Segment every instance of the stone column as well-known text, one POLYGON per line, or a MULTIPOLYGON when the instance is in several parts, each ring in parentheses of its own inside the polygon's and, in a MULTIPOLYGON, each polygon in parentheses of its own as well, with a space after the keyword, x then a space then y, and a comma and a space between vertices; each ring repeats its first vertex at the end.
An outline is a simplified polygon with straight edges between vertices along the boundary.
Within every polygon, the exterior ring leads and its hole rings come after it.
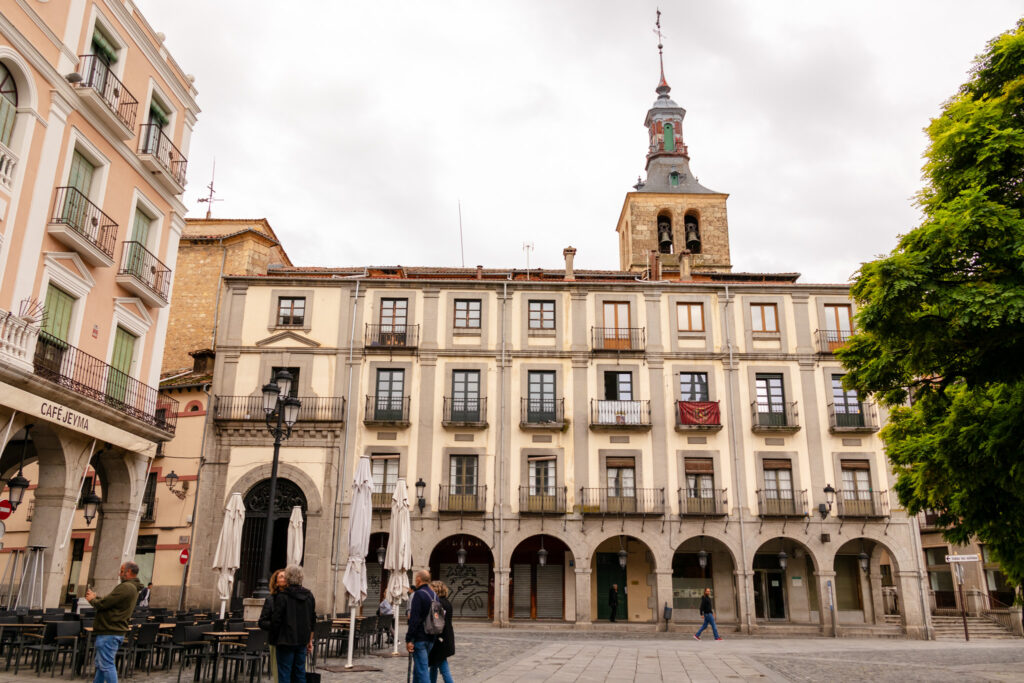
POLYGON ((102 507, 102 526, 98 527, 92 551, 94 559, 92 575, 90 579, 93 588, 99 596, 107 595, 119 582, 119 570, 126 552, 130 550, 134 553, 135 538, 131 538, 131 548, 126 548, 126 539, 130 531, 135 529, 135 522, 139 512, 137 507, 133 510, 129 503, 104 503, 102 507))
POLYGON ((575 569, 576 587, 576 623, 577 627, 589 628, 592 624, 591 603, 591 583, 592 579, 590 566, 584 566, 578 565, 575 569))
POLYGON ((734 579, 737 591, 737 603, 738 611, 737 618, 740 632, 750 634, 756 630, 755 622, 756 608, 754 604, 753 582, 754 574, 753 570, 745 570, 739 569, 734 571, 734 579))
POLYGON ((664 606, 673 607, 672 569, 655 569, 656 579, 656 594, 657 598, 655 611, 658 631, 668 631, 668 624, 664 618, 664 606))
POLYGON ((909 638, 930 639, 927 617, 922 611, 921 592, 924 586, 924 578, 916 572, 906 571, 897 571, 895 581, 898 588, 904 626, 909 638))
POLYGON ((836 574, 834 570, 823 570, 814 573, 816 581, 816 590, 818 590, 818 598, 820 621, 823 635, 834 636, 841 632, 838 623, 838 614, 835 602, 835 592, 836 574))
MULTIPOLYGON (((41 487, 34 490, 34 509, 32 522, 29 533, 28 546, 44 546, 43 556, 43 607, 57 607, 62 603, 64 595, 64 582, 70 544, 61 545, 65 540, 65 534, 74 517, 80 492, 76 489, 41 487)), ((26 592, 21 603, 27 607, 30 596, 26 592)))
POLYGON ((494 594, 496 603, 494 606, 494 624, 503 627, 509 626, 509 618, 508 607, 510 595, 509 590, 510 568, 506 567, 495 567, 494 571, 495 577, 495 589, 494 594), (503 599, 499 600, 500 595, 503 599))

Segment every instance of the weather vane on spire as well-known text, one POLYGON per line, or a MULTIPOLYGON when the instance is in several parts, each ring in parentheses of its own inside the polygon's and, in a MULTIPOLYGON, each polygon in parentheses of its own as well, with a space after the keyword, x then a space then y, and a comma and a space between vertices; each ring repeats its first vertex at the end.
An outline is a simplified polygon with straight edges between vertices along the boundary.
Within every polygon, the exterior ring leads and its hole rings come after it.
POLYGON ((663 35, 660 24, 660 17, 661 15, 660 8, 656 8, 656 28, 652 31, 658 36, 658 44, 660 75, 660 81, 656 92, 666 96, 670 89, 665 78, 663 60, 663 35))
POLYGON ((212 216, 212 210, 214 202, 223 200, 215 197, 216 192, 214 188, 214 184, 216 163, 214 158, 213 164, 213 168, 211 176, 211 181, 207 187, 209 193, 207 197, 197 199, 197 201, 201 203, 207 203, 206 219, 210 220, 212 216))

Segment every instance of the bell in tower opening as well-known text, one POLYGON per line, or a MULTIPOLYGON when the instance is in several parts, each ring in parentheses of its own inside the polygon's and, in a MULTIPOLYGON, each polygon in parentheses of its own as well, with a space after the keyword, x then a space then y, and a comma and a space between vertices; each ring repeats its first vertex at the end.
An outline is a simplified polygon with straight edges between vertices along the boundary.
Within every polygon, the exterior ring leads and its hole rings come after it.
POLYGON ((658 240, 659 252, 665 254, 669 254, 673 253, 673 240, 671 222, 671 218, 665 214, 658 217, 657 224, 658 240))
POLYGON ((701 242, 698 221, 697 217, 693 215, 686 215, 684 222, 684 230, 686 247, 691 253, 696 254, 701 253, 701 242))

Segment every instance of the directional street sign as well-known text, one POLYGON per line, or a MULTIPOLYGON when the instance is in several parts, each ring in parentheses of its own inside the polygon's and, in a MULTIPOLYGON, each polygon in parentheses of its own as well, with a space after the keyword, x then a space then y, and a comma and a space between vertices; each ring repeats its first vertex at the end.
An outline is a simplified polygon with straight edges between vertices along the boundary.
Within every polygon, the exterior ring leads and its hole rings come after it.
POLYGON ((946 555, 944 560, 948 563, 973 562, 979 561, 979 555, 975 554, 968 555, 946 555))

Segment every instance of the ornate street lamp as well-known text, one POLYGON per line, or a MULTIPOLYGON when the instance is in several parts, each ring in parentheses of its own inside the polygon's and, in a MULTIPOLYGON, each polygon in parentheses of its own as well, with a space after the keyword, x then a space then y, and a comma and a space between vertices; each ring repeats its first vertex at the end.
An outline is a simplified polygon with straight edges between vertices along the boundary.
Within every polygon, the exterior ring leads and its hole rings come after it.
POLYGON ((626 568, 628 560, 628 553, 624 546, 622 536, 619 537, 620 543, 620 550, 618 553, 618 558, 619 564, 622 569, 626 568))
POLYGON ((537 554, 538 562, 539 566, 546 566, 547 560, 549 553, 544 547, 543 534, 540 539, 541 546, 537 554))
POLYGON ((95 480, 95 475, 90 481, 90 492, 83 497, 83 515, 87 524, 91 524, 97 513, 99 504, 103 501, 96 495, 94 490, 95 480))
POLYGON ((702 548, 697 554, 698 560, 699 565, 702 571, 706 569, 708 557, 708 553, 702 548))
POLYGON ((23 476, 23 469, 29 436, 30 431, 34 425, 29 424, 24 428, 23 445, 21 455, 21 460, 18 474, 7 482, 9 493, 9 500, 12 510, 16 510, 18 506, 22 502, 24 494, 31 482, 23 476))
POLYGON ((464 546, 464 538, 460 537, 460 549, 456 552, 458 565, 461 566, 465 565, 467 554, 467 552, 464 546))
POLYGON ((415 484, 417 503, 421 516, 422 515, 426 504, 424 496, 426 485, 421 476, 415 484))
POLYGON ((784 550, 783 550, 778 553, 778 560, 780 568, 784 571, 786 569, 788 561, 788 556, 784 550))
POLYGON ((386 555, 386 548, 381 539, 380 545, 376 552, 378 564, 383 565, 386 555))
POLYGON ((173 470, 165 476, 165 481, 168 487, 173 492, 177 483, 180 477, 173 470))
POLYGON ((836 492, 830 483, 825 486, 823 490, 826 497, 826 504, 818 504, 818 511, 822 520, 825 520, 832 509, 833 504, 836 492))

